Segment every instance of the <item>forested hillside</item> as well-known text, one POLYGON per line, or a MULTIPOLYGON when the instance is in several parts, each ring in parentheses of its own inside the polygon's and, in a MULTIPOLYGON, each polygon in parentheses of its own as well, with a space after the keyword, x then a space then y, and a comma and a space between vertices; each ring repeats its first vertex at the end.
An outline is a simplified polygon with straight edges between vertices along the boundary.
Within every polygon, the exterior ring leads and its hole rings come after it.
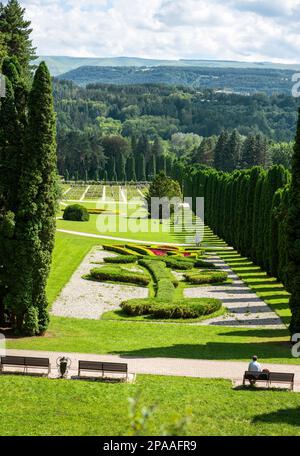
POLYGON ((230 91, 236 93, 252 94, 261 92, 269 94, 278 93, 290 94, 292 87, 292 76, 296 70, 288 69, 248 68, 221 68, 190 66, 150 66, 139 67, 133 66, 82 66, 65 73, 57 77, 62 80, 70 80, 79 85, 86 85, 92 83, 135 84, 166 84, 179 85, 201 89, 206 88, 216 89, 230 91))
POLYGON ((175 164, 182 166, 187 163, 197 163, 227 171, 237 168, 245 168, 256 165, 267 167, 274 163, 289 167, 292 147, 289 141, 293 140, 296 117, 297 99, 282 94, 270 96, 259 94, 248 96, 219 93, 211 90, 199 91, 189 88, 161 85, 125 85, 121 86, 100 84, 90 85, 85 88, 77 86, 71 82, 55 80, 54 94, 58 128, 58 163, 60 173, 70 178, 81 179, 95 179, 124 180, 147 179, 161 169, 171 173, 175 164))

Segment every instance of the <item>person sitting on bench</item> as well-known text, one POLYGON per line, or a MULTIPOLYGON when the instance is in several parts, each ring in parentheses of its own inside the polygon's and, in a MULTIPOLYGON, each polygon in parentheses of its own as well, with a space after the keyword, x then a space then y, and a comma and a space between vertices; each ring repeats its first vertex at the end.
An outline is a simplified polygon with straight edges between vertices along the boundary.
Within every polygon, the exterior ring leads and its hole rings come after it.
MULTIPOLYGON (((257 373, 258 372, 262 372, 262 368, 259 362, 258 361, 258 357, 254 355, 252 358, 252 362, 249 363, 248 370, 249 372, 253 372, 257 373)), ((256 383, 255 376, 254 376, 252 380, 249 380, 251 385, 253 385, 256 383)))

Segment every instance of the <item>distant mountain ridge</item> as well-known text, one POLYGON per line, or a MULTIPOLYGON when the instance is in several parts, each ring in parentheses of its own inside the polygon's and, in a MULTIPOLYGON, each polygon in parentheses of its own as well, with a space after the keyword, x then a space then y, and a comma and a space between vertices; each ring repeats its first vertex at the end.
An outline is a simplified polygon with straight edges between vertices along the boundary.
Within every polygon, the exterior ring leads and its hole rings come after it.
POLYGON ((300 64, 284 64, 268 62, 248 62, 232 61, 192 59, 186 59, 174 60, 168 59, 164 60, 133 57, 92 58, 87 58, 63 56, 41 56, 37 59, 37 63, 43 60, 47 63, 52 76, 57 76, 76 69, 83 66, 110 67, 157 67, 161 66, 182 67, 196 67, 219 68, 234 68, 271 69, 294 70, 300 70, 300 64))
POLYGON ((161 84, 190 87, 196 89, 211 89, 218 90, 225 93, 234 93, 244 95, 250 95, 256 93, 265 93, 269 95, 276 93, 291 94, 293 84, 292 79, 295 70, 289 70, 262 68, 225 68, 178 66, 128 67, 83 66, 56 77, 58 79, 71 81, 80 86, 85 86, 89 84, 106 84, 129 85, 154 84, 161 84))

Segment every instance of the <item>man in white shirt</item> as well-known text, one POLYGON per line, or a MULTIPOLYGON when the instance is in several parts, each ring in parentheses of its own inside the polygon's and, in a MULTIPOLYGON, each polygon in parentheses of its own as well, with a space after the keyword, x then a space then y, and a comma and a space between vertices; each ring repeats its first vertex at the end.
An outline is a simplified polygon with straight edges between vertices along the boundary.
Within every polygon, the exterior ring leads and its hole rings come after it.
POLYGON ((248 371, 253 372, 262 372, 262 368, 260 364, 257 360, 258 359, 257 356, 253 356, 252 361, 253 362, 250 362, 248 367, 248 371))
MULTIPOLYGON (((257 356, 253 356, 252 358, 252 362, 249 363, 248 370, 250 372, 254 372, 254 373, 258 372, 262 372, 262 368, 260 364, 257 360, 258 359, 257 356)), ((249 379, 249 381, 252 386, 255 385, 256 381, 255 379, 255 375, 253 375, 253 379, 249 379)))

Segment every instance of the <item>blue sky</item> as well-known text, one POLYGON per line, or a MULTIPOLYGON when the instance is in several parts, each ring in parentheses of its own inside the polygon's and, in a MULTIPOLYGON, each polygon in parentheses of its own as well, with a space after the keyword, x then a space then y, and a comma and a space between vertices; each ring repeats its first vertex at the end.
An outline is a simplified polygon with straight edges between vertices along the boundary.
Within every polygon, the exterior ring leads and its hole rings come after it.
POLYGON ((259 61, 273 61, 287 63, 300 62, 300 0, 140 0, 21 0, 20 2, 25 8, 34 28, 33 39, 40 55, 65 55, 87 57, 133 56, 150 58, 175 59, 181 58, 259 61))

